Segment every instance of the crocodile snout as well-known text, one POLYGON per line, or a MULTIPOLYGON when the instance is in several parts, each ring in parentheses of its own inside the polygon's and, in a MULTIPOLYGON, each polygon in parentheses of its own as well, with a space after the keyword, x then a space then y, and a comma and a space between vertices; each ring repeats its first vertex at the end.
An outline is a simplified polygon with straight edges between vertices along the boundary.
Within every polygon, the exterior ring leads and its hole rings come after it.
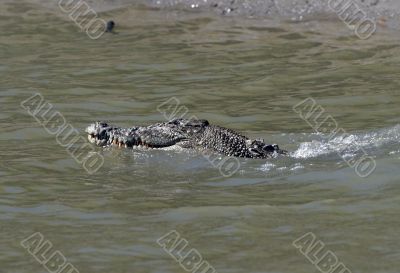
POLYGON ((85 130, 88 134, 88 140, 92 143, 102 146, 106 145, 109 139, 109 135, 108 132, 113 129, 107 123, 103 122, 96 122, 94 123, 89 125, 85 130))

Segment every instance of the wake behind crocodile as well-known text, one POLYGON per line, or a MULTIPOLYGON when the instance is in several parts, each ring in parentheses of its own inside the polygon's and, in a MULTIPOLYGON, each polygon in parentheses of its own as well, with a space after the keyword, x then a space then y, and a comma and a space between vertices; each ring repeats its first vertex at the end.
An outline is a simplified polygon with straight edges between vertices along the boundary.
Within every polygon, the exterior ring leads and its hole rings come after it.
POLYGON ((356 156, 363 151, 372 156, 379 156, 381 155, 395 153, 398 148, 396 144, 397 144, 400 138, 400 125, 368 132, 363 132, 351 134, 347 134, 344 136, 339 136, 327 141, 326 135, 317 133, 307 135, 308 141, 300 142, 298 149, 292 152, 291 155, 296 158, 314 158, 336 154, 337 155, 346 157, 356 156))

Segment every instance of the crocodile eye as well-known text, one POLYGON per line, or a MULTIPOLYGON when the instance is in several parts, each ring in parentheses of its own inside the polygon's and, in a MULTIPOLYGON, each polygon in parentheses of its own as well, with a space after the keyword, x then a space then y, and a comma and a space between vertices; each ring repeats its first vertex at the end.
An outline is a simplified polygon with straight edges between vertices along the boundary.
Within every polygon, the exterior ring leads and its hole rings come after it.
POLYGON ((203 120, 203 124, 204 126, 208 126, 209 125, 209 121, 207 120, 203 120))
POLYGON ((171 120, 168 122, 169 124, 180 125, 182 124, 182 119, 180 119, 176 118, 176 119, 171 120))

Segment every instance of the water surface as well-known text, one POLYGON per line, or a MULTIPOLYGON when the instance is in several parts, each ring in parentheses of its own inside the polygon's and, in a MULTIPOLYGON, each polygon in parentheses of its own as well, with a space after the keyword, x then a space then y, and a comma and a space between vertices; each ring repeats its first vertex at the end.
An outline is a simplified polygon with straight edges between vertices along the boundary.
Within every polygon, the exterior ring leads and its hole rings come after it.
POLYGON ((45 272, 44 268, 20 246, 20 241, 35 232, 40 232, 81 272, 185 272, 155 241, 170 230, 176 230, 219 272, 317 272, 316 268, 292 246, 292 241, 311 231, 353 272, 397 273, 400 267, 398 167, 400 156, 399 40, 394 32, 382 29, 367 40, 360 40, 341 22, 308 22, 299 24, 242 18, 218 17, 213 14, 154 10, 136 7, 102 13, 102 18, 116 20, 118 34, 108 34, 92 41, 72 22, 53 9, 40 9, 31 3, 1 3, 0 74, 1 129, 0 133, 1 167, 0 172, 1 272, 45 272), (173 96, 189 109, 190 114, 239 131, 253 138, 260 137, 292 152, 290 157, 267 160, 239 160, 241 169, 227 178, 199 153, 179 151, 136 151, 112 148, 95 148, 95 152, 105 157, 104 165, 94 174, 88 174, 50 134, 21 107, 20 103, 37 91, 84 136, 84 127, 96 120, 105 120, 123 127, 166 120, 156 107, 173 96), (350 136, 328 140, 323 134, 318 134, 293 110, 293 106, 310 96, 323 107, 350 136), (376 170, 366 178, 362 178, 341 158, 356 158, 362 149, 377 162, 376 170))

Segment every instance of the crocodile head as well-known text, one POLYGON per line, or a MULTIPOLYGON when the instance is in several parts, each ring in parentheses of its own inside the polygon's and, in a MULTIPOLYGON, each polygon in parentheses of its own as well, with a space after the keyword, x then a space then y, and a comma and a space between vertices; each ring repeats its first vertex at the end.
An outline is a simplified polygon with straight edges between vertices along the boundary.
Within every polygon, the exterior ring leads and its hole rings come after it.
POLYGON ((106 122, 96 122, 88 126, 85 131, 88 133, 88 138, 91 143, 101 146, 115 145, 129 147, 140 146, 150 148, 163 148, 179 144, 183 146, 195 135, 204 129, 208 125, 208 121, 204 120, 197 120, 175 119, 168 122, 155 124, 145 127, 141 127, 121 128, 107 124, 106 122))

